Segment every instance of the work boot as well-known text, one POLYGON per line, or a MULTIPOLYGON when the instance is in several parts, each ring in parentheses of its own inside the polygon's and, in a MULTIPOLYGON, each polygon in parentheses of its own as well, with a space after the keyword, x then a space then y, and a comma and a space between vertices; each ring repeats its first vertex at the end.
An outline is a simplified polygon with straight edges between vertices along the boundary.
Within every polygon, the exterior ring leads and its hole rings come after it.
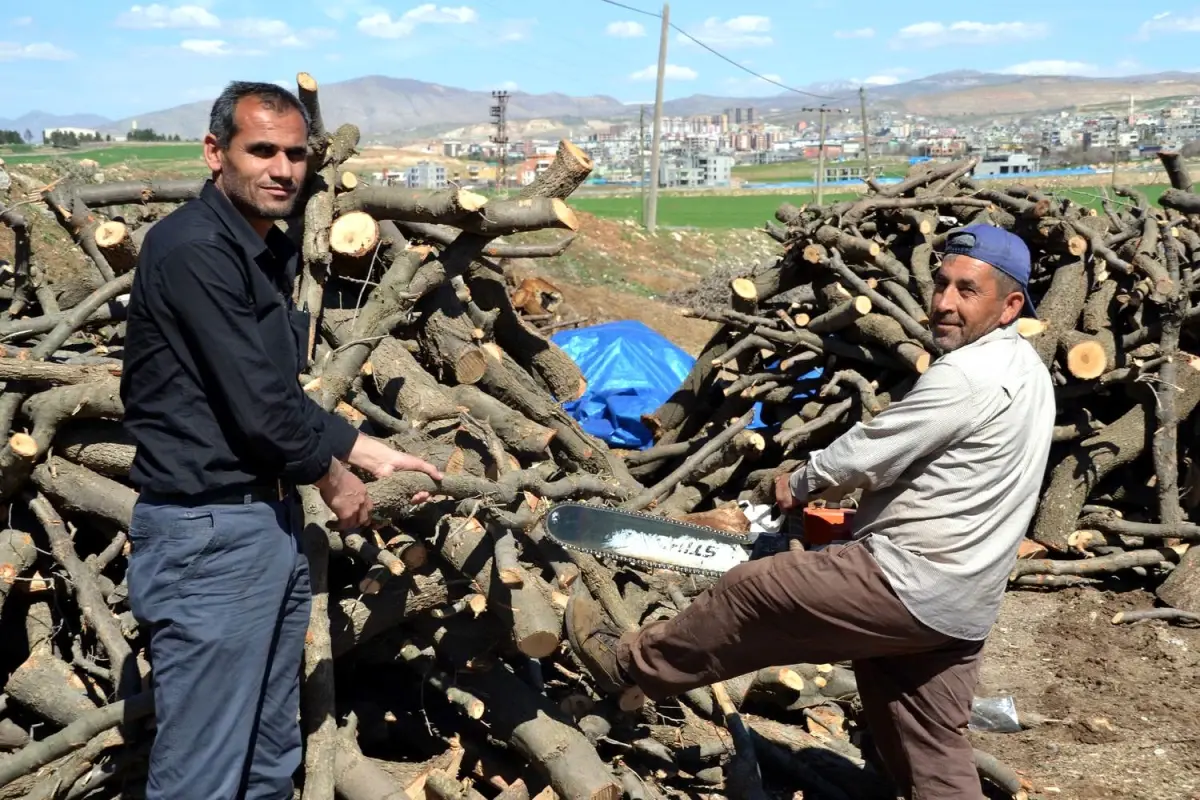
POLYGON ((571 594, 565 610, 565 626, 570 645, 596 681, 600 690, 612 694, 620 693, 632 686, 632 681, 627 679, 619 665, 616 651, 621 639, 621 632, 609 620, 598 603, 586 592, 576 591, 571 594))

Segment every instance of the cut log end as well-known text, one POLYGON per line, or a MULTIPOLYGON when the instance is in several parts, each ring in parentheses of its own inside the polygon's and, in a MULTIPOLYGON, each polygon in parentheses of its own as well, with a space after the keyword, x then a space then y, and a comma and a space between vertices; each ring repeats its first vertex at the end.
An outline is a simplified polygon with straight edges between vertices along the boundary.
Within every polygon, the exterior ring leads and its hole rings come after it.
POLYGON ((454 367, 455 378, 458 384, 474 384, 480 381, 486 373, 488 365, 488 357, 483 349, 472 347, 463 351, 456 361, 454 367))
POLYGON ((1070 373, 1074 376, 1081 379, 1095 379, 1104 373, 1107 359, 1103 348, 1100 343, 1093 341, 1083 341, 1070 348, 1067 355, 1067 366, 1070 373))
POLYGON ((464 189, 459 189, 457 195, 457 201, 459 206, 465 210, 473 212, 481 209, 487 204, 488 200, 486 196, 464 189))
POLYGON ((550 201, 554 210, 554 215, 565 228, 574 231, 578 230, 579 223, 577 214, 562 199, 554 198, 550 201))
POLYGON ((746 278, 736 278, 731 281, 731 289, 736 296, 744 300, 751 301, 755 301, 759 298, 757 288, 754 282, 746 278))
POLYGON ((517 648, 524 654, 532 658, 545 658, 557 651, 561 639, 553 633, 546 631, 538 631, 520 639, 517 643, 517 648))
POLYGON ((854 297, 853 304, 853 308, 858 315, 863 316, 871 312, 872 304, 871 298, 865 295, 854 297))
POLYGON ((350 171, 344 171, 340 177, 340 185, 343 190, 350 191, 354 190, 359 184, 359 180, 356 175, 356 174, 350 171))
POLYGON ((296 79, 299 87, 303 90, 309 92, 316 92, 318 88, 317 80, 313 76, 306 72, 299 72, 296 79))
POLYGON ((114 220, 104 223, 97 227, 94 234, 97 245, 102 248, 112 248, 124 241, 129 232, 127 227, 123 222, 114 220))
POLYGON ((1024 317, 1017 320, 1017 328, 1018 334, 1024 338, 1029 339, 1042 334, 1047 330, 1047 323, 1038 319, 1024 317))
POLYGON ((38 446, 36 441, 32 436, 22 433, 16 433, 9 439, 9 446, 13 453, 24 458, 30 459, 36 456, 38 452, 38 446))
POLYGON ((330 231, 330 248, 337 253, 354 257, 362 257, 371 251, 379 241, 379 225, 372 216, 364 212, 350 212, 333 221, 330 231))

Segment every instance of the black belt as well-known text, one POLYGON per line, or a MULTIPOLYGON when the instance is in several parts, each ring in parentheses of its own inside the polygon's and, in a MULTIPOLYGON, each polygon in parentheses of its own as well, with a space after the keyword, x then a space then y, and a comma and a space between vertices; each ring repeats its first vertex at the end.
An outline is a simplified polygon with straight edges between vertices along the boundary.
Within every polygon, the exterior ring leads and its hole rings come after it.
POLYGON ((277 502, 288 498, 295 493, 295 485, 279 480, 237 484, 218 488, 195 494, 183 494, 163 493, 147 490, 140 493, 140 499, 148 502, 188 506, 215 505, 238 505, 253 502, 277 502))

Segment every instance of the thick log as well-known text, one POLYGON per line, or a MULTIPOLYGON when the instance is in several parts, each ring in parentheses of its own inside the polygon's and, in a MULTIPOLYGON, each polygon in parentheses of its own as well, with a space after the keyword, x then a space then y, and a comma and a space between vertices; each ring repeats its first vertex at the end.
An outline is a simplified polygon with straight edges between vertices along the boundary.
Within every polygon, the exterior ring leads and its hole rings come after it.
POLYGON ((187 201, 198 197, 203 186, 204 179, 193 179, 135 181, 76 186, 70 187, 70 193, 89 208, 131 204, 144 205, 154 203, 175 203, 187 201))
POLYGON ((365 212, 377 219, 388 219, 398 221, 453 225, 460 219, 477 213, 489 203, 488 198, 465 189, 455 188, 440 190, 422 190, 396 186, 373 186, 363 185, 349 192, 343 192, 336 198, 335 209, 339 215, 355 211, 365 212))
POLYGON ((888 315, 898 322, 907 335, 919 343, 930 353, 938 354, 941 350, 934 341, 930 332, 905 311, 873 289, 865 281, 846 266, 835 251, 826 265, 849 288, 860 294, 870 298, 873 306, 883 313, 888 315))
POLYGON ((553 396, 561 402, 568 402, 579 399, 586 392, 587 384, 578 365, 557 345, 536 331, 516 313, 503 282, 496 273, 476 267, 470 275, 470 295, 484 312, 498 312, 494 327, 495 339, 515 361, 545 384, 553 396))
POLYGON ((65 661, 53 654, 49 646, 39 648, 14 670, 2 689, 12 700, 41 717, 60 726, 66 726, 98 707, 95 697, 103 697, 101 693, 80 678, 65 661))
POLYGON ((463 687, 489 699, 483 719, 491 735, 507 742, 533 764, 562 800, 618 800, 622 793, 621 786, 581 732, 561 719, 561 712, 544 696, 531 690, 527 685, 506 669, 499 667, 483 672, 463 676, 463 687))
POLYGON ((101 421, 82 421, 66 425, 53 438, 55 453, 98 474, 113 478, 124 478, 129 475, 136 452, 136 445, 130 433, 119 422, 101 421))
POLYGON ((42 361, 17 358, 0 358, 0 381, 33 382, 50 385, 68 385, 91 382, 120 376, 122 369, 121 364, 105 365, 73 364, 61 364, 42 361))
POLYGON ((472 386, 461 385, 453 388, 452 396, 455 403, 466 408, 474 418, 487 422, 504 444, 508 451, 520 456, 535 458, 544 457, 551 441, 556 434, 551 428, 535 423, 503 403, 472 386))
POLYGON ((512 634, 513 643, 519 651, 533 658, 543 658, 554 652, 560 643, 561 620, 536 587, 526 580, 519 586, 506 585, 499 577, 493 553, 492 541, 483 525, 473 519, 450 518, 445 524, 446 530, 438 545, 439 552, 451 566, 469 580, 488 601, 488 609, 499 618, 512 634))
POLYGON ((542 197, 565 198, 572 194, 586 179, 594 167, 593 161, 588 154, 567 139, 561 139, 555 157, 547 168, 537 175, 533 183, 523 188, 517 196, 521 198, 542 197))
POLYGON ((892 317, 871 313, 852 321, 851 328, 860 338, 883 347, 917 374, 922 374, 928 369, 933 357, 928 350, 908 337, 903 327, 892 317))
POLYGON ((459 413, 456 404, 444 387, 433 378, 402 343, 393 338, 385 338, 376 347, 371 356, 371 378, 385 408, 413 426, 421 427, 433 421, 454 418, 459 413))
POLYGON ((124 485, 55 455, 40 464, 33 470, 32 479, 37 488, 54 502, 56 508, 67 513, 89 515, 110 521, 124 529, 129 528, 137 493, 124 485))

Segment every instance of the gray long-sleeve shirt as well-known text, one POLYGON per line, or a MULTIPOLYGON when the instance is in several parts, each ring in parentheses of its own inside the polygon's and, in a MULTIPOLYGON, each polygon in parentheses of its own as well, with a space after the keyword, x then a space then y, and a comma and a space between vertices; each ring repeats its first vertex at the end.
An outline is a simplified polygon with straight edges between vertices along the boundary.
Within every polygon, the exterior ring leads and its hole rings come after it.
POLYGON ((1010 325, 937 359, 919 379, 909 393, 867 423, 859 423, 824 449, 812 452, 808 464, 791 475, 792 492, 803 503, 810 493, 833 487, 847 491, 864 489, 853 523, 854 539, 864 539, 899 597, 918 620, 943 634, 967 640, 984 640, 995 621, 1019 545, 1035 511, 1052 437, 1056 403, 1049 374, 1032 347, 1010 325))

